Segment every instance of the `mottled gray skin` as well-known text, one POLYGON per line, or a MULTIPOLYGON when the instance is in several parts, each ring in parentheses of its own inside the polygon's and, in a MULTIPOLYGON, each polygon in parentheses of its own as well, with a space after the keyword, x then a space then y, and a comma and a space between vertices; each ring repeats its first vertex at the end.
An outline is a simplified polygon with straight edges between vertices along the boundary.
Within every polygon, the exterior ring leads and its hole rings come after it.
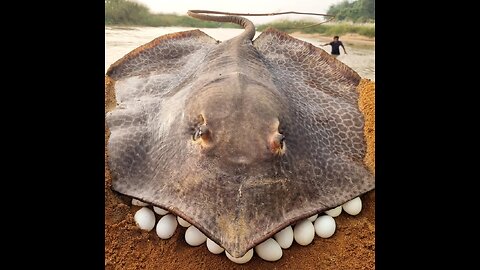
POLYGON ((107 73, 115 82, 116 108, 106 114, 106 120, 111 133, 108 145, 109 165, 113 179, 112 186, 114 190, 171 211, 191 223, 235 257, 243 256, 248 250, 290 224, 319 212, 333 208, 374 188, 374 177, 363 164, 366 148, 363 132, 363 117, 357 106, 358 94, 355 89, 361 79, 355 72, 320 49, 275 30, 267 30, 252 43, 250 32, 222 43, 217 42, 199 30, 194 30, 161 37, 143 46, 112 65, 107 73), (193 140, 198 129, 209 130, 208 136, 193 140), (279 133, 285 136, 284 148, 279 147, 279 133))

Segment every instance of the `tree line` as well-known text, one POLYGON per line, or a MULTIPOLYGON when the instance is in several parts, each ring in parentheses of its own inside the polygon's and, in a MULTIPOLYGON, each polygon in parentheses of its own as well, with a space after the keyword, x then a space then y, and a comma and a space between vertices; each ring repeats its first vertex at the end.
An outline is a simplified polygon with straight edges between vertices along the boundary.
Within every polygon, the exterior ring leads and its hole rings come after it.
MULTIPOLYGON (((237 25, 232 23, 225 23, 205 21, 200 20, 187 16, 183 16, 172 14, 152 14, 146 6, 126 0, 105 0, 105 25, 137 25, 159 27, 177 26, 203 28, 241 28, 237 25)), ((306 25, 311 24, 311 22, 297 21, 275 21, 270 23, 256 26, 258 31, 262 31, 268 27, 271 26, 283 31, 289 32, 298 31, 306 33, 319 33, 329 35, 351 33, 355 33, 371 37, 375 37, 375 29, 374 25, 349 24, 347 23, 325 24, 308 28, 302 28, 306 25)), ((369 22, 374 21, 374 0, 359 0, 352 2, 345 1, 330 7, 327 13, 331 15, 335 15, 337 21, 347 20, 357 22, 369 22)))
POLYGON ((226 23, 203 21, 187 16, 181 16, 173 14, 152 14, 146 6, 126 0, 105 0, 105 25, 139 25, 159 27, 176 26, 210 28, 241 28, 238 25, 230 23, 226 23))
POLYGON ((327 14, 335 16, 337 20, 341 20, 342 21, 347 20, 355 22, 375 22, 375 0, 358 0, 351 2, 346 0, 338 4, 330 6, 327 12, 327 14))

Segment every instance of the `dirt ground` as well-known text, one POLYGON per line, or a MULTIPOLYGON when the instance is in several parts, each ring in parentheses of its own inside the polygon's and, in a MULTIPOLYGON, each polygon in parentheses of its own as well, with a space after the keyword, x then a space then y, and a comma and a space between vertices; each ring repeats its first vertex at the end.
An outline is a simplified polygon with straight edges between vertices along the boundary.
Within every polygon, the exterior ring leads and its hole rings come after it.
MULTIPOLYGON (((187 244, 184 239, 185 228, 178 226, 174 236, 167 240, 160 239, 153 230, 149 232, 142 231, 137 228, 133 219, 134 214, 139 207, 131 206, 131 199, 125 196, 117 194, 110 189, 111 180, 107 165, 105 163, 105 269, 253 269, 375 269, 375 190, 362 195, 363 209, 358 216, 351 216, 343 212, 339 217, 335 218, 337 229, 335 233, 331 238, 323 239, 317 236, 311 244, 305 247, 295 243, 288 249, 283 251, 283 256, 279 261, 273 262, 264 261, 255 254, 250 262, 240 265, 231 262, 224 254, 216 255, 209 252, 205 244, 198 247, 192 247, 187 244)), ((365 159, 365 165, 374 172, 375 120, 375 83, 368 80, 362 80, 359 86, 360 95, 359 102, 359 107, 365 115, 365 131, 368 153, 365 159)), ((106 78, 106 110, 110 109, 115 101, 111 91, 113 82, 106 78)), ((109 134, 106 129, 106 142, 109 134)))

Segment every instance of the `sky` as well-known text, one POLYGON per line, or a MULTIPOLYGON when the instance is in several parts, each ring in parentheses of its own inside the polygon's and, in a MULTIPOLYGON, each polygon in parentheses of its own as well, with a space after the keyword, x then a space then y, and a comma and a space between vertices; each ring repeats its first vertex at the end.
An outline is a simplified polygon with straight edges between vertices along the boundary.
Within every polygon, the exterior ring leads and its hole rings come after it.
MULTIPOLYGON (((187 11, 195 9, 221 11, 239 13, 266 13, 292 11, 301 12, 322 13, 326 13, 330 5, 342 2, 344 0, 243 0, 239 1, 229 0, 132 0, 130 1, 141 3, 148 7, 152 13, 175 13, 181 15, 186 15, 187 11)), ((303 19, 318 20, 322 21, 324 17, 318 16, 296 15, 281 15, 277 16, 255 17, 246 17, 256 24, 266 23, 273 20, 282 19, 303 19)))

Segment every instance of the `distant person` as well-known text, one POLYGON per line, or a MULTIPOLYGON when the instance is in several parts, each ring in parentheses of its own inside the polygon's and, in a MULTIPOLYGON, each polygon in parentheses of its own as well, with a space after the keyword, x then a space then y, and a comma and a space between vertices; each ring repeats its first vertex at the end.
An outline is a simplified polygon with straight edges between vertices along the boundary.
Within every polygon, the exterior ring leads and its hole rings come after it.
POLYGON ((320 46, 325 46, 330 45, 332 46, 331 55, 334 55, 332 56, 336 57, 340 55, 340 51, 339 49, 340 45, 342 47, 345 54, 347 54, 347 53, 343 44, 340 40, 339 42, 339 36, 334 36, 333 41, 329 43, 326 43, 320 46))

